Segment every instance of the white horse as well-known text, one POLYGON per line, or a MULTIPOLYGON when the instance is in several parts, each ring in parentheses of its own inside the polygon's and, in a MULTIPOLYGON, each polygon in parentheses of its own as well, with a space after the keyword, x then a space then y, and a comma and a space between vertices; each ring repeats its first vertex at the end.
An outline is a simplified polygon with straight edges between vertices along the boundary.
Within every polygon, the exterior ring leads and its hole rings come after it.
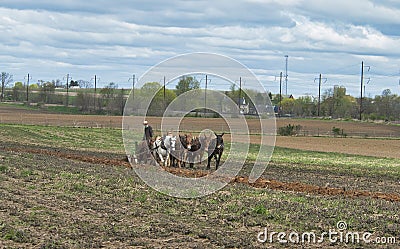
POLYGON ((170 166, 171 162, 171 151, 175 151, 176 140, 176 136, 173 136, 167 135, 163 141, 162 137, 158 136, 153 144, 153 149, 156 155, 160 159, 160 163, 164 166, 170 166))
POLYGON ((166 166, 175 166, 175 156, 174 156, 176 148, 176 142, 177 138, 176 136, 168 135, 165 138, 164 143, 165 147, 167 150, 167 156, 166 160, 168 165, 166 166))

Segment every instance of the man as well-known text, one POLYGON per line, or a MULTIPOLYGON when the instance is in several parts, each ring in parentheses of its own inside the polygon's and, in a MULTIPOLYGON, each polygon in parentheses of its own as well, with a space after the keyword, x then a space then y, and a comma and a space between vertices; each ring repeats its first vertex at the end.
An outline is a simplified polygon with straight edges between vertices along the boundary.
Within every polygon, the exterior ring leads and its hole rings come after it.
POLYGON ((147 120, 146 120, 143 122, 144 128, 145 126, 144 131, 143 140, 146 140, 149 144, 149 142, 153 137, 153 130, 151 126, 149 125, 147 120))

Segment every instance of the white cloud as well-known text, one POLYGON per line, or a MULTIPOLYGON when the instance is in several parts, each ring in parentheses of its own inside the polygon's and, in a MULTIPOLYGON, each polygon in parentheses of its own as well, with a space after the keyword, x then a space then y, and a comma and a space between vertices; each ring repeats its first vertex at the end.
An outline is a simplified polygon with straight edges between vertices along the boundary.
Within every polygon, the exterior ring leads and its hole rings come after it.
MULTIPOLYGON (((395 28, 390 30, 390 25, 400 25, 400 6, 388 1, 377 2, 367 1, 303 1, 299 0, 281 1, 274 0, 216 1, 211 4, 206 1, 162 1, 156 2, 119 0, 115 1, 70 1, 58 2, 41 0, 39 1, 3 1, 0 11, 0 66, 18 75, 23 75, 29 70, 42 77, 56 78, 68 72, 87 77, 96 72, 102 73, 104 82, 120 79, 135 72, 139 74, 144 72, 148 67, 177 54, 200 51, 221 53, 238 59, 258 72, 263 79, 269 79, 284 69, 284 54, 290 54, 289 69, 293 78, 289 78, 290 84, 294 87, 313 78, 316 73, 337 68, 343 65, 355 64, 364 59, 373 63, 379 68, 380 73, 391 73, 400 63, 400 35, 395 28)), ((343 75, 349 74, 350 78, 355 77, 352 72, 342 71, 343 75)))

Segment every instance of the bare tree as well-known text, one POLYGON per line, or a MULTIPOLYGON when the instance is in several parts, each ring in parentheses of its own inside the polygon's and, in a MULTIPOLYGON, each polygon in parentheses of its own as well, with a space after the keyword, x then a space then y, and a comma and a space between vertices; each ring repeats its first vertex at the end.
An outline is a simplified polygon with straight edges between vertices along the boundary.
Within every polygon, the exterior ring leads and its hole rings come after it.
POLYGON ((1 80, 1 89, 0 102, 2 102, 4 98, 4 92, 5 86, 6 88, 8 84, 12 82, 13 78, 14 77, 10 74, 6 72, 2 72, 0 76, 1 80))

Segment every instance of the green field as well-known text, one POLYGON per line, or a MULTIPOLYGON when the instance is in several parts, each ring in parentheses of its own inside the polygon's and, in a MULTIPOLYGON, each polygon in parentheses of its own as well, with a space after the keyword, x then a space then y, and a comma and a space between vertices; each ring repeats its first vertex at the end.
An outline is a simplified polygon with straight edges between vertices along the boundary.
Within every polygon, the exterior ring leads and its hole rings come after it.
MULTIPOLYGON (((0 125, 0 248, 137 248, 169 247, 174 248, 270 248, 300 248, 299 244, 257 243, 257 234, 266 227, 269 231, 282 232, 312 232, 319 234, 336 228, 337 221, 345 221, 348 225, 348 231, 369 232, 376 236, 396 237, 399 242, 400 203, 375 198, 315 195, 304 192, 281 191, 267 188, 259 189, 243 184, 230 184, 220 191, 205 197, 194 199, 178 199, 158 193, 141 181, 132 170, 126 167, 87 162, 31 152, 35 148, 49 151, 120 159, 124 154, 120 129, 97 129, 20 125, 0 125)), ((263 178, 288 182, 299 182, 320 186, 328 184, 333 187, 399 194, 400 160, 392 159, 276 148, 263 178)), ((327 240, 322 244, 323 248, 376 248, 376 245, 360 244, 331 243, 327 240)), ((248 165, 254 160, 257 145, 251 145, 248 165)), ((320 248, 321 244, 305 243, 304 248, 320 248)), ((393 245, 381 248, 397 248, 393 245)))

